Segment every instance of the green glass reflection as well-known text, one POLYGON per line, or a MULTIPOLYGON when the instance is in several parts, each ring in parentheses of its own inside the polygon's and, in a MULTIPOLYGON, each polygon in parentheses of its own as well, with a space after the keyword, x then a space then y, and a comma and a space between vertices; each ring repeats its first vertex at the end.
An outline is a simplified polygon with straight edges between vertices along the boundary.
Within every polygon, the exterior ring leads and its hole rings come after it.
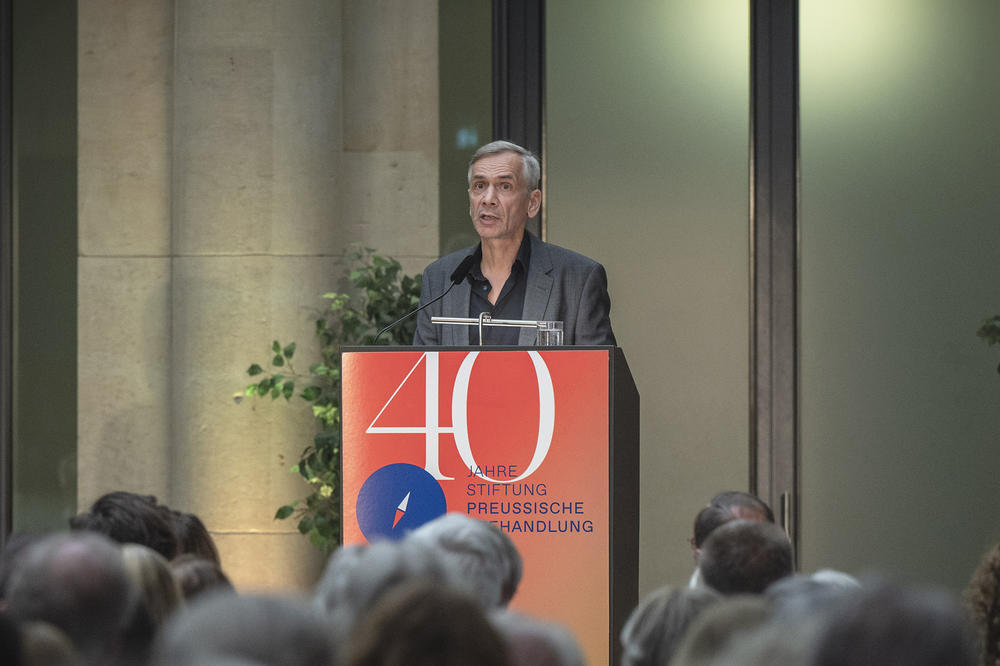
POLYGON ((962 587, 982 550, 1000 538, 996 514, 996 469, 1000 468, 1000 385, 995 358, 974 334, 982 318, 1000 312, 1000 187, 1000 126, 996 123, 1000 106, 1000 3, 990 2, 925 3, 803 0, 801 6, 802 470, 803 568, 830 566, 856 572, 871 569, 962 587))
POLYGON ((546 4, 546 221, 549 240, 600 260, 608 269, 614 331, 626 354, 642 398, 640 587, 645 590, 668 581, 686 580, 692 569, 688 543, 693 514, 716 490, 746 487, 748 475, 748 277, 749 15, 747 2, 613 2, 550 0, 546 4))
POLYGON ((12 506, 13 530, 36 531, 66 527, 66 520, 76 512, 77 354, 77 119, 76 110, 77 18, 76 3, 22 0, 14 2, 12 108, 15 147, 13 153, 15 210, 13 223, 15 236, 14 287, 12 506))

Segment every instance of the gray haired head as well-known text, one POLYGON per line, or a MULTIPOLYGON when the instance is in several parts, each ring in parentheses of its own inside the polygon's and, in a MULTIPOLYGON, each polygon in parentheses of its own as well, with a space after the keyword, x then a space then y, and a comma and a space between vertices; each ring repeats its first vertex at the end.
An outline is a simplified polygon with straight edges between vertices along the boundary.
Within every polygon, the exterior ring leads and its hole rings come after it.
POLYGON ((490 622, 502 637, 507 647, 509 659, 512 666, 583 666, 585 662, 580 646, 571 632, 561 625, 549 622, 544 622, 522 614, 506 610, 498 610, 490 615, 490 622))
POLYGON ((30 545, 19 559, 10 579, 7 597, 9 615, 19 622, 40 621, 47 622, 65 633, 86 660, 113 660, 121 656, 124 644, 126 625, 138 601, 138 590, 128 577, 119 547, 104 535, 88 532, 58 534, 46 537, 30 545))
POLYGON ((722 599, 721 595, 709 588, 677 588, 666 585, 646 595, 631 614, 621 632, 622 663, 627 666, 662 664, 668 663, 692 621, 706 608, 722 599))
POLYGON ((448 583, 446 572, 436 554, 427 547, 406 541, 380 541, 371 544, 341 546, 331 556, 314 593, 314 605, 326 615, 339 638, 345 642, 359 621, 385 594, 399 586, 409 582, 448 583))
POLYGON ((813 666, 858 666, 870 664, 905 664, 909 666, 971 666, 977 662, 973 639, 963 610, 954 596, 943 588, 905 586, 892 582, 874 580, 851 595, 830 614, 815 643, 811 662, 813 666))
POLYGON ((510 537, 495 525, 460 513, 452 512, 439 517, 421 526, 408 535, 407 540, 425 545, 438 553, 455 585, 469 593, 487 609, 506 605, 513 596, 521 579, 523 568, 522 559, 510 537))
POLYGON ((226 664, 251 663, 260 666, 278 666, 291 663, 307 666, 327 666, 338 663, 336 646, 325 620, 318 611, 303 600, 273 596, 211 593, 202 597, 185 610, 174 615, 167 623, 157 640, 152 663, 159 666, 174 664, 226 664))
POLYGON ((522 176, 527 195, 539 188, 541 173, 539 160, 532 152, 518 145, 508 141, 498 140, 484 145, 476 151, 469 162, 467 180, 471 187, 472 170, 475 163, 484 157, 506 153, 514 153, 521 156, 523 169, 522 176))

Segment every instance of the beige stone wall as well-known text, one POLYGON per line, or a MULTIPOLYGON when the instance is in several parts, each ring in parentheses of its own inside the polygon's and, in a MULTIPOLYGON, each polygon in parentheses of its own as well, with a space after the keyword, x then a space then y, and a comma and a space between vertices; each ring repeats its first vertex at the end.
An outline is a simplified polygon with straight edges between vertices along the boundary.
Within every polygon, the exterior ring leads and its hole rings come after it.
POLYGON ((246 366, 267 360, 271 339, 297 340, 303 365, 314 350, 311 323, 323 302, 318 295, 337 287, 338 259, 350 242, 359 241, 399 258, 411 273, 438 255, 437 9, 435 0, 350 1, 308 0, 145 1, 81 0, 79 7, 79 254, 79 503, 82 508, 106 491, 121 489, 155 494, 173 507, 199 513, 219 543, 225 568, 241 589, 305 588, 312 584, 322 563, 291 522, 271 520, 278 505, 303 494, 307 488, 288 469, 315 430, 308 409, 265 401, 234 402, 232 395, 247 383, 246 366))

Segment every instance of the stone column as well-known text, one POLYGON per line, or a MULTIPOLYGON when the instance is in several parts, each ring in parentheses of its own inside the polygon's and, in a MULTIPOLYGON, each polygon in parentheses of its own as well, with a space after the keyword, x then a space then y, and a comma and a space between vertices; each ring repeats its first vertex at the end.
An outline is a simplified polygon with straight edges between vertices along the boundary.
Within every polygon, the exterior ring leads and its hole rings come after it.
POLYGON ((399 258, 412 273, 437 255, 437 2, 337 2, 310 0, 204 2, 181 0, 170 3, 81 2, 81 193, 81 262, 81 323, 81 397, 90 385, 116 391, 116 400, 81 398, 80 506, 116 488, 159 494, 168 505, 200 515, 218 542, 226 571, 244 589, 311 586, 323 562, 290 521, 273 521, 276 507, 305 494, 309 488, 288 471, 316 430, 306 403, 231 399, 249 380, 244 371, 251 362, 266 363, 272 339, 297 342, 303 370, 317 353, 311 324, 325 304, 320 294, 341 288, 339 257, 356 240, 399 258), (108 324, 118 345, 106 345, 101 311, 114 312, 108 324), (85 186, 91 161, 98 167, 95 184, 85 186), (105 254, 91 260, 83 248, 93 246, 105 254), (125 172, 129 159, 142 165, 125 172), (106 108, 119 109, 112 123, 106 108))

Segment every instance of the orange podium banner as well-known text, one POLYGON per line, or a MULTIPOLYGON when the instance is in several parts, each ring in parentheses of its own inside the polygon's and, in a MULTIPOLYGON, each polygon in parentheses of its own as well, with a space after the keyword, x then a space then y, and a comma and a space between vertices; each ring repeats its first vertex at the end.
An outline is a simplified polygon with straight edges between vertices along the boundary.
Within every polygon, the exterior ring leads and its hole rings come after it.
MULTIPOLYGON (((633 401, 636 433, 639 400, 619 349, 611 348, 356 348, 342 353, 342 453, 343 539, 345 544, 397 538, 447 511, 457 511, 495 524, 512 538, 524 559, 524 575, 511 607, 537 617, 559 621, 571 629, 583 646, 589 663, 611 663, 615 654, 622 607, 634 605, 637 591, 637 434, 628 445, 632 453, 615 455, 615 377, 635 395, 633 401), (612 511, 622 515, 613 527, 612 511)), ((627 410, 620 410, 618 421, 631 421, 627 410)))

